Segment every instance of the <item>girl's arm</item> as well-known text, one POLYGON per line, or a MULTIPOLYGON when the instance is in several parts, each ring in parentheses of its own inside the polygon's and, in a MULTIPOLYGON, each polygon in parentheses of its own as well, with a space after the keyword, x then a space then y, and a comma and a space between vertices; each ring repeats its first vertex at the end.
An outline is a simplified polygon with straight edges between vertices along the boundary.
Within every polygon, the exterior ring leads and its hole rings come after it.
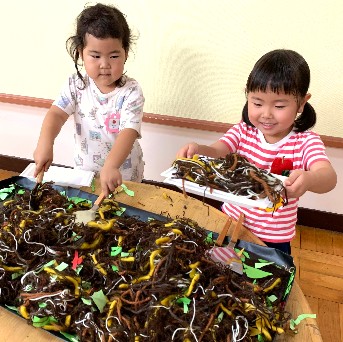
POLYGON ((221 141, 217 141, 209 146, 207 145, 200 145, 194 142, 188 144, 181 148, 177 153, 177 158, 183 158, 181 157, 191 158, 196 154, 203 155, 214 158, 224 157, 231 152, 227 145, 221 141))
POLYGON ((62 110, 59 107, 52 105, 48 111, 43 121, 37 145, 33 155, 36 164, 36 168, 34 174, 35 178, 43 168, 46 172, 52 163, 53 159, 53 147, 55 139, 59 133, 62 127, 67 120, 69 116, 62 110))
POLYGON ((296 170, 292 171, 289 177, 284 183, 286 187, 288 197, 293 198, 297 198, 303 195, 306 191, 310 191, 319 194, 328 192, 335 188, 337 181, 337 176, 335 171, 331 165, 329 161, 317 161, 311 166, 309 171, 301 170, 296 170))
POLYGON ((222 138, 214 143, 210 145, 200 145, 194 142, 192 142, 182 147, 177 153, 177 158, 192 158, 195 154, 204 155, 209 157, 216 158, 224 157, 229 154, 236 151, 239 144, 243 136, 247 134, 248 129, 246 123, 241 122, 233 126, 224 134, 222 138))
POLYGON ((100 175, 101 187, 103 192, 105 196, 107 196, 114 191, 116 187, 122 184, 122 177, 119 171, 120 166, 122 165, 131 151, 134 143, 138 136, 138 132, 134 129, 130 128, 126 128, 121 130, 116 139, 109 154, 106 159, 105 163, 101 170, 100 175))

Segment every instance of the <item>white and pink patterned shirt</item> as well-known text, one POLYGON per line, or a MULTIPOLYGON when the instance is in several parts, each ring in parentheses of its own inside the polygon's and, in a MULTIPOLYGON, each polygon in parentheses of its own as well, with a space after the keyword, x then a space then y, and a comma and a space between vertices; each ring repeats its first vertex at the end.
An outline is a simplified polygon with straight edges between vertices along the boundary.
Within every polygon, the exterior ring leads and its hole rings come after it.
MULTIPOLYGON (((86 75, 84 77, 86 85, 82 90, 83 85, 77 74, 73 74, 68 80, 61 92, 58 98, 54 101, 53 105, 57 106, 69 115, 74 115, 75 129, 75 143, 74 154, 75 168, 97 172, 100 171, 107 157, 118 134, 122 129, 127 128, 135 129, 138 133, 139 139, 141 136, 141 125, 143 114, 144 97, 140 86, 134 79, 126 77, 126 82, 124 86, 118 87, 108 94, 102 94, 95 84, 93 80, 86 75)), ((128 180, 140 182, 143 178, 144 164, 142 150, 138 141, 136 139, 130 154, 120 168, 122 174, 123 180, 128 180)))
MULTIPOLYGON (((227 145, 231 152, 235 152, 247 158, 248 161, 260 168, 270 171, 271 166, 275 158, 283 158, 292 160, 293 164, 293 169, 298 169, 309 170, 312 164, 319 161, 328 161, 325 151, 325 147, 318 134, 310 131, 300 132, 291 131, 288 135, 278 142, 274 144, 269 144, 265 139, 262 133, 256 128, 241 122, 228 130, 220 140, 227 145)), ((228 203, 224 203, 222 208, 223 212, 237 220, 241 212, 245 215, 244 225, 263 241, 276 243, 289 242, 295 235, 295 227, 297 220, 298 198, 291 198, 286 206, 281 207, 274 212, 270 212, 257 208, 245 208, 228 203)))

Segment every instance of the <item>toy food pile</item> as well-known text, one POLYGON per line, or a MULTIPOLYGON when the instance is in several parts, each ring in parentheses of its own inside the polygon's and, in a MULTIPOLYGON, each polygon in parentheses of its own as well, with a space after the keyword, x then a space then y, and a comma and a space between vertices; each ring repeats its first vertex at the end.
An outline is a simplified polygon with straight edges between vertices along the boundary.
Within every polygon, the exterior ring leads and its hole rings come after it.
POLYGON ((113 199, 105 200, 99 209, 97 219, 86 224, 75 224, 74 211, 89 208, 90 202, 77 198, 68 198, 55 190, 48 182, 39 187, 35 200, 39 207, 35 212, 29 208, 30 191, 14 185, 14 197, 2 203, 0 216, 0 304, 15 310, 33 326, 49 330, 70 341, 271 341, 274 334, 283 333, 291 317, 284 310, 285 300, 290 290, 294 274, 283 268, 265 260, 260 260, 251 253, 244 253, 244 276, 236 274, 227 267, 212 260, 207 252, 214 244, 210 234, 188 218, 165 221, 153 220, 143 222, 134 217, 117 216, 124 212, 113 199))
POLYGON ((246 158, 236 153, 232 153, 223 158, 213 158, 195 155, 193 158, 180 158, 175 160, 173 164, 175 171, 173 174, 175 178, 180 178, 186 180, 214 189, 221 190, 239 196, 255 200, 267 197, 275 205, 281 202, 287 204, 286 192, 284 187, 282 181, 266 171, 258 168, 246 160, 246 158))

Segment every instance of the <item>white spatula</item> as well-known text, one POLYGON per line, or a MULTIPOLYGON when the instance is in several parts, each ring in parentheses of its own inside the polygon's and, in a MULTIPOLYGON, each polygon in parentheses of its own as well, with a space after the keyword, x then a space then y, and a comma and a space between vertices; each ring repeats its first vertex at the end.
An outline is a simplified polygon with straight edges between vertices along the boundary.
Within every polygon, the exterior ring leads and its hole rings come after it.
POLYGON ((94 203, 91 209, 87 210, 83 210, 77 211, 73 214, 75 214, 75 222, 78 223, 82 223, 86 224, 89 222, 94 220, 95 218, 96 212, 99 207, 105 198, 104 193, 103 195, 102 191, 94 203))

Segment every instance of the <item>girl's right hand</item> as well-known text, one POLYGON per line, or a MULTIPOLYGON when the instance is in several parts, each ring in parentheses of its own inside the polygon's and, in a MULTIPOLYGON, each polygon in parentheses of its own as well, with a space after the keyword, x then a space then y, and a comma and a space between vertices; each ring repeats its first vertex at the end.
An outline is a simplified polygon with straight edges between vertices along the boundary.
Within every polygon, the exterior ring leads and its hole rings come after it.
POLYGON ((52 105, 48 111, 43 121, 40 134, 37 145, 36 149, 33 154, 36 165, 34 176, 36 177, 40 171, 44 168, 47 172, 53 160, 53 148, 55 139, 59 133, 62 127, 67 120, 69 116, 63 110, 56 106, 52 105))
POLYGON ((34 173, 34 177, 36 177, 41 170, 44 169, 44 171, 48 171, 48 170, 51 165, 53 161, 53 146, 48 146, 44 144, 38 144, 35 151, 34 151, 33 155, 36 166, 34 173))
POLYGON ((122 176, 118 168, 113 167, 109 167, 106 163, 103 167, 100 172, 100 179, 101 189, 106 198, 110 193, 111 193, 115 191, 116 188, 122 184, 122 176))
POLYGON ((177 158, 192 158, 194 155, 199 153, 199 146, 197 143, 193 142, 191 142, 180 149, 177 153, 177 158))

